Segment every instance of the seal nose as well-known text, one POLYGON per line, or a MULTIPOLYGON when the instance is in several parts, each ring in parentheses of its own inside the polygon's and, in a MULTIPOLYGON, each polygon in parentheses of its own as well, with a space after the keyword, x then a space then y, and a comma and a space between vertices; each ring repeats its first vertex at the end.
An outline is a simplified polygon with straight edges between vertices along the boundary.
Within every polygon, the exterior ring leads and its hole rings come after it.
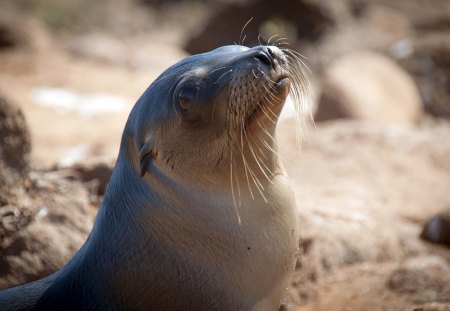
POLYGON ((258 46, 254 58, 260 61, 264 64, 273 68, 274 70, 279 64, 279 62, 284 63, 282 53, 277 47, 271 46, 258 46))
POLYGON ((273 51, 269 48, 271 47, 262 47, 256 54, 254 57, 256 59, 260 61, 264 64, 268 66, 273 66, 274 60, 274 56, 273 51))

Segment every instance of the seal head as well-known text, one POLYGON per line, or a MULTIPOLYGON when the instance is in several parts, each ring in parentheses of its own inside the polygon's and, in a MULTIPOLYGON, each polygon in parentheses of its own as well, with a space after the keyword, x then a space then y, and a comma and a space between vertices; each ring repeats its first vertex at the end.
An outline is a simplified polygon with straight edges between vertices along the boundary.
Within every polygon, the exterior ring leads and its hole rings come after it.
MULTIPOLYGON (((226 46, 207 53, 190 57, 170 68, 156 80, 139 101, 136 110, 140 112, 132 119, 136 120, 132 135, 136 139, 134 148, 139 149, 139 171, 142 176, 146 174, 151 158, 158 166, 181 172, 188 172, 190 178, 208 175, 223 162, 231 163, 233 155, 238 159, 245 155, 250 159, 254 159, 254 154, 258 149, 258 157, 272 157, 275 132, 275 126, 291 85, 291 74, 286 56, 279 48, 269 46, 250 48, 239 46, 226 46), (262 153, 261 144, 267 145, 262 153), (160 94, 172 94, 164 97, 160 94), (192 166, 197 169, 192 173, 192 166), (253 149, 246 148, 250 144, 253 149)), ((229 171, 229 163, 225 168, 229 171)), ((212 180, 218 180, 215 175, 212 180)))

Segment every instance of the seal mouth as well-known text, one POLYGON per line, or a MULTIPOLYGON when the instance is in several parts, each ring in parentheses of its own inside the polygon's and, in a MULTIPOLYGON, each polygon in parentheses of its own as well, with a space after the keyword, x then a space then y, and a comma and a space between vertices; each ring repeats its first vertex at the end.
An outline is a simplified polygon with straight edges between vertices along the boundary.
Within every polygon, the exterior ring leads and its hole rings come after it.
POLYGON ((290 78, 288 74, 286 73, 284 73, 280 75, 276 81, 273 86, 273 89, 276 91, 274 92, 278 92, 282 89, 287 87, 290 82, 290 78))
POLYGON ((245 123, 247 125, 253 121, 253 120, 258 119, 262 116, 266 117, 275 123, 278 119, 281 108, 283 105, 285 97, 288 94, 291 81, 289 74, 286 72, 284 72, 278 76, 276 80, 271 86, 269 92, 272 94, 267 94, 257 103, 255 107, 248 116, 245 123))

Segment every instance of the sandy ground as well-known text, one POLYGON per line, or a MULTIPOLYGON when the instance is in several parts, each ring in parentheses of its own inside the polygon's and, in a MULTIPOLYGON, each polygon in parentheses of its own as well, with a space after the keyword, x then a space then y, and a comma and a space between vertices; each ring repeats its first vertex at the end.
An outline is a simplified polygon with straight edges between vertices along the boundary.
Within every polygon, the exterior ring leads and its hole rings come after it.
POLYGON ((14 51, 3 53, 0 68, 0 83, 2 92, 22 107, 30 127, 33 145, 32 158, 33 164, 37 167, 47 167, 75 156, 77 160, 89 157, 114 157, 117 152, 122 131, 128 114, 135 102, 152 81, 168 66, 181 59, 185 54, 180 50, 173 46, 170 51, 166 45, 159 46, 154 42, 150 42, 152 51, 148 53, 147 61, 151 64, 137 69, 85 59, 69 54, 55 42, 47 42, 37 52, 21 53, 14 51), (101 94, 118 97, 125 103, 120 110, 103 113, 99 115, 84 115, 75 109, 70 110, 54 107, 43 106, 33 99, 33 92, 42 87, 61 89, 84 95, 101 94), (85 151, 78 155, 75 151, 81 147, 85 151))

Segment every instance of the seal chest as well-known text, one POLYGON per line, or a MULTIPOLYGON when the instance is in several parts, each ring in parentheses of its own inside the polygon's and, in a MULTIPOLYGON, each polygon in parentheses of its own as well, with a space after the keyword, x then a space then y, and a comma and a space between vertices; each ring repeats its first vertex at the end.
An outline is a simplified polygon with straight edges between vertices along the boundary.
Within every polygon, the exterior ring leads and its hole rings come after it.
POLYGON ((57 308, 72 310, 276 310, 289 283, 296 259, 298 239, 294 196, 279 159, 275 134, 276 124, 289 91, 296 97, 301 93, 302 70, 294 52, 271 46, 246 47, 240 46, 226 46, 207 53, 191 56, 169 68, 145 91, 131 112, 124 130, 118 158, 109 186, 90 236, 81 249, 67 265, 54 275, 42 281, 0 293, 0 304, 8 302, 6 310, 46 310, 57 308), (29 291, 32 298, 21 304, 19 297, 29 291))

